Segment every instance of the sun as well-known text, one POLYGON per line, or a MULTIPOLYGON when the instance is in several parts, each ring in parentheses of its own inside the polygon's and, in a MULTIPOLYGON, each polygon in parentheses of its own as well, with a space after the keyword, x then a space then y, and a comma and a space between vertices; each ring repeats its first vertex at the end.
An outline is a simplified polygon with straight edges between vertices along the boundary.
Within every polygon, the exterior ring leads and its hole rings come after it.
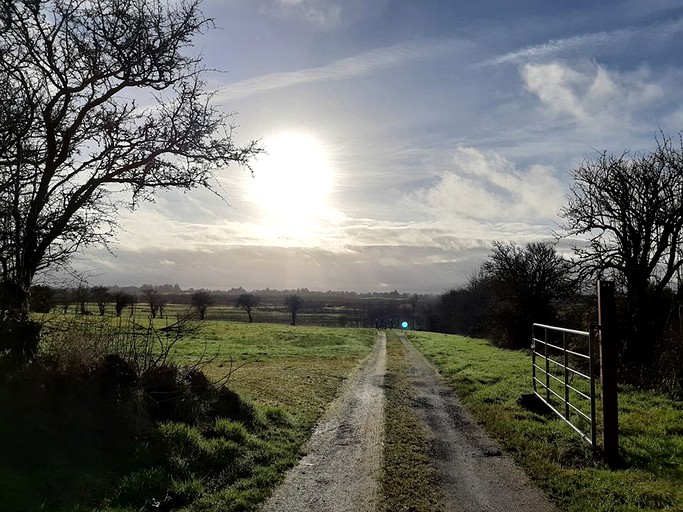
POLYGON ((263 228, 272 231, 271 236, 304 238, 311 236, 316 227, 331 214, 329 201, 333 186, 333 171, 328 151, 323 143, 310 133, 292 131, 264 138, 263 143, 266 153, 258 158, 254 164, 254 179, 250 181, 250 199, 256 203, 261 213, 261 224, 263 228))

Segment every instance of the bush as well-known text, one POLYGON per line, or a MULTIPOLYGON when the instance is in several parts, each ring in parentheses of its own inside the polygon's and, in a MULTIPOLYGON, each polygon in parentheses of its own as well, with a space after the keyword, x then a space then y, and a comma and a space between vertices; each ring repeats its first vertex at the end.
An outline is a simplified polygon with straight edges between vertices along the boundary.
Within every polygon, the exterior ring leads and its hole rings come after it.
POLYGON ((658 391, 665 393, 676 399, 683 399, 683 332, 674 330, 668 330, 664 334, 660 343, 656 358, 654 376, 656 376, 656 387, 658 391))
POLYGON ((41 326, 38 322, 4 317, 0 314, 0 370, 4 373, 19 368, 29 361, 33 360, 38 351, 38 346, 40 339, 41 326))
POLYGON ((255 419, 255 409, 251 404, 243 400, 238 394, 224 386, 218 390, 217 396, 212 405, 213 416, 231 419, 249 425, 253 424, 255 419))
POLYGON ((201 363, 186 367, 170 362, 171 347, 182 335, 181 329, 164 333, 142 327, 130 332, 122 332, 108 323, 92 318, 79 318, 70 323, 54 323, 46 327, 47 336, 42 351, 34 361, 0 381, 0 431, 15 443, 0 467, 0 474, 20 473, 25 480, 32 479, 30 486, 41 490, 27 509, 38 509, 42 503, 49 508, 72 510, 85 503, 141 510, 171 510, 186 506, 252 472, 261 459, 272 458, 279 447, 265 443, 257 437, 262 430, 279 429, 236 393, 211 381, 203 371, 201 363), (37 477, 30 471, 37 466, 45 469, 37 477))

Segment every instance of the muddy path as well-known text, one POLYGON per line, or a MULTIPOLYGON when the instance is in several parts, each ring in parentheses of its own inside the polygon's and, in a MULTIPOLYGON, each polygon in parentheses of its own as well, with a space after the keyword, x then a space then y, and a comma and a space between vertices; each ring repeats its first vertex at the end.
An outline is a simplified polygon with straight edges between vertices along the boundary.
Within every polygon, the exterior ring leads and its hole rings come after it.
MULTIPOLYGON (((262 508, 266 512, 370 512, 378 509, 380 497, 378 481, 382 470, 382 450, 384 434, 384 378, 386 371, 386 336, 378 332, 375 348, 358 372, 348 379, 340 396, 332 405, 325 417, 314 431, 307 445, 307 453, 298 466, 292 469, 262 508)), ((404 334, 400 334, 408 365, 407 377, 414 390, 411 406, 429 430, 430 452, 440 471, 440 491, 444 499, 444 510, 462 512, 550 512, 556 510, 543 494, 534 487, 526 475, 498 447, 475 422, 437 371, 413 346, 404 334)))
POLYGON ((307 445, 307 454, 298 465, 290 471, 282 485, 277 488, 262 510, 269 512, 369 512, 376 509, 378 498, 378 481, 382 458, 382 444, 384 433, 384 398, 383 385, 386 366, 386 338, 384 333, 378 333, 373 351, 357 373, 346 381, 343 391, 314 431, 307 445))

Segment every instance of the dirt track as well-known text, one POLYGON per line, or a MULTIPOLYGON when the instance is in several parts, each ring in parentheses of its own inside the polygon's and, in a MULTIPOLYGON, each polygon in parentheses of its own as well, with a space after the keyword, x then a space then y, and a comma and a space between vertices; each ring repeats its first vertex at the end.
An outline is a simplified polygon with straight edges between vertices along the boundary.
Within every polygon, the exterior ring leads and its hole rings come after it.
POLYGON ((431 432, 433 441, 432 453, 441 471, 443 495, 446 501, 446 510, 461 511, 549 512, 555 510, 554 506, 534 487, 521 469, 508 457, 502 454, 496 443, 483 432, 434 368, 413 346, 404 335, 399 335, 408 354, 408 358, 412 371, 412 384, 415 390, 414 406, 431 432))
POLYGON ((340 396, 332 405, 326 416, 314 431, 307 445, 308 454, 303 458, 299 465, 289 472, 284 482, 266 503, 263 510, 269 512, 369 512, 375 510, 378 497, 378 480, 382 457, 382 443, 384 432, 384 393, 382 388, 386 366, 386 336, 379 332, 373 351, 359 371, 347 381, 340 396))
MULTIPOLYGON (((381 471, 384 424, 384 401, 383 384, 386 365, 386 337, 380 333, 373 351, 358 373, 348 380, 340 397, 335 401, 326 417, 315 430, 308 444, 308 453, 297 467, 289 472, 286 479, 264 506, 266 512, 304 511, 337 512, 362 512, 375 510, 378 503, 378 477, 381 471)), ((439 374, 412 345, 404 335, 400 337, 406 349, 415 396, 412 404, 431 433, 432 441, 431 451, 441 471, 441 486, 447 510, 462 512, 502 511, 511 512, 548 512, 556 510, 511 460, 502 454, 496 444, 484 434, 448 388, 439 374)))

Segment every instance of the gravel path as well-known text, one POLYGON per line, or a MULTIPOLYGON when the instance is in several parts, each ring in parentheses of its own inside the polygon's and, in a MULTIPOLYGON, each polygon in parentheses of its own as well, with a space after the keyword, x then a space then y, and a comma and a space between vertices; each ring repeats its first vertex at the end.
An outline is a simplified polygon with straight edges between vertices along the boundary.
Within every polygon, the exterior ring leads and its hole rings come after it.
MULTIPOLYGON (((284 482, 264 505, 262 512, 370 512, 378 509, 378 478, 381 471, 384 428, 384 397, 383 386, 386 367, 386 336, 379 332, 374 349, 359 371, 347 381, 339 398, 334 402, 325 418, 314 431, 307 445, 307 453, 298 466, 289 471, 284 482)), ((412 405, 430 431, 432 454, 442 474, 440 485, 445 501, 445 510, 461 512, 555 512, 555 508, 508 457, 503 455, 498 447, 474 421, 435 369, 413 346, 402 333, 400 337, 406 349, 414 395, 412 405)))
POLYGON ((341 395, 333 404, 325 418, 314 431, 307 445, 307 454, 298 465, 289 472, 284 482, 264 505, 263 512, 369 512, 375 510, 378 498, 378 478, 382 460, 382 443, 384 432, 384 398, 383 385, 386 366, 386 338, 383 332, 378 334, 374 349, 358 373, 347 381, 341 395))
POLYGON ((407 352, 412 371, 412 383, 415 390, 413 405, 431 431, 433 442, 433 455, 442 473, 442 489, 446 502, 446 510, 469 512, 499 511, 514 512, 549 512, 557 510, 532 483, 523 471, 508 457, 502 454, 498 446, 483 432, 431 364, 413 346, 404 335, 399 335, 407 352))

